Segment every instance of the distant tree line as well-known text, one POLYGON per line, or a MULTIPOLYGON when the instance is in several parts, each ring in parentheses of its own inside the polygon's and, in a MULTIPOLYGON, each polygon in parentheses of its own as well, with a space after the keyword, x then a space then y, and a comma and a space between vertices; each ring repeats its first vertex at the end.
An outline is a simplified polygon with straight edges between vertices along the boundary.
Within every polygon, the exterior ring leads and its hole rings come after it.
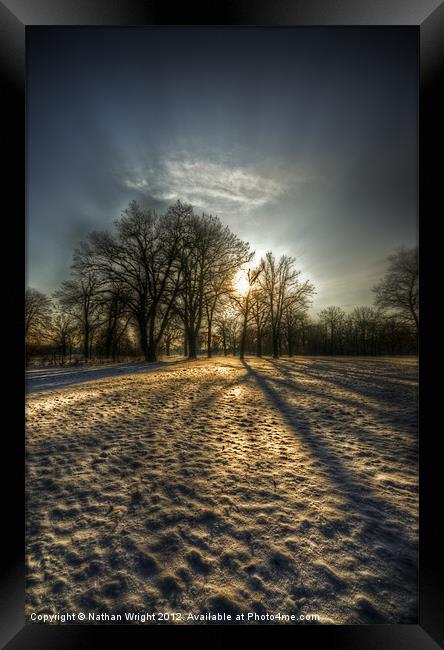
POLYGON ((74 252, 70 276, 51 297, 33 288, 26 289, 25 320, 26 360, 57 364, 138 359, 154 362, 162 355, 183 355, 193 360, 200 354, 237 354, 242 358, 247 354, 278 356, 300 354, 352 354, 367 355, 416 353, 418 322, 418 263, 416 250, 399 249, 390 257, 388 273, 374 289, 374 306, 356 307, 349 315, 336 305, 322 310, 316 318, 307 314, 316 288, 307 280, 303 281, 292 257, 283 255, 278 259, 269 251, 255 268, 248 268, 254 256, 248 244, 237 237, 216 216, 195 213, 191 205, 178 201, 163 214, 143 209, 133 200, 115 223, 113 231, 92 231, 74 252))

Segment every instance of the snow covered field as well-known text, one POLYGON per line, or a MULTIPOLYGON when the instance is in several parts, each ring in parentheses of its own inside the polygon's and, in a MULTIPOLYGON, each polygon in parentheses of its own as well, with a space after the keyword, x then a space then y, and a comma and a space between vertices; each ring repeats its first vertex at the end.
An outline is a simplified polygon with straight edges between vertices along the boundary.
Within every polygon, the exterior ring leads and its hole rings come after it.
MULTIPOLYGON (((160 361, 154 364, 142 363, 126 363, 98 365, 91 365, 76 367, 59 367, 41 368, 33 370, 26 371, 26 389, 28 394, 62 387, 96 379, 125 374, 151 371, 164 366, 166 362, 160 361)), ((169 361, 170 366, 175 361, 169 361)))
POLYGON ((418 486, 417 431, 417 362, 413 359, 325 358, 299 357, 279 360, 248 358, 245 362, 230 357, 192 362, 183 361, 109 375, 70 385, 35 383, 27 400, 27 616, 34 612, 173 612, 201 614, 208 611, 304 614, 318 614, 320 623, 411 623, 416 621, 417 593, 418 486))

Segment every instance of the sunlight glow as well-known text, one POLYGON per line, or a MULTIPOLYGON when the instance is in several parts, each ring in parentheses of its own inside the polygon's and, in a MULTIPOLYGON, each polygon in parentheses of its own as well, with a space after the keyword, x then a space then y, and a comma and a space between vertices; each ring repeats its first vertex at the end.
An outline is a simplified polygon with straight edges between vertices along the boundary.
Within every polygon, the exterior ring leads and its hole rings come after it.
POLYGON ((235 276, 233 285, 236 292, 241 295, 246 295, 250 287, 249 284, 247 274, 247 270, 241 270, 235 276))

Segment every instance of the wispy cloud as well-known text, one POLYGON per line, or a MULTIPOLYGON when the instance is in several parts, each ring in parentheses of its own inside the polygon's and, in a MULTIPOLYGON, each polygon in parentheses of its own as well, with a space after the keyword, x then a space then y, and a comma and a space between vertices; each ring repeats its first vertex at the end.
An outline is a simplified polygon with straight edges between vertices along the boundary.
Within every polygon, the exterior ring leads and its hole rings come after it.
POLYGON ((235 167, 203 160, 188 160, 167 159, 155 166, 134 170, 123 179, 125 186, 146 194, 159 201, 171 201, 179 199, 209 211, 218 212, 237 210, 245 213, 270 203, 285 193, 286 189, 283 183, 243 167, 235 167))

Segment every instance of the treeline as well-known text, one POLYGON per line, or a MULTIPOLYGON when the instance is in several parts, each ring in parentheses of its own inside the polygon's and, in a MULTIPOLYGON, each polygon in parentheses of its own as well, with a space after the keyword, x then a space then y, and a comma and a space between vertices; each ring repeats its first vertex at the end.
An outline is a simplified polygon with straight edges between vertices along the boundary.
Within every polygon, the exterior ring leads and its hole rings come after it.
POLYGON ((162 214, 143 209, 133 200, 115 223, 113 231, 91 232, 74 252, 70 278, 50 297, 35 289, 26 289, 26 361, 63 364, 96 361, 143 359, 152 363, 161 355, 183 355, 193 360, 200 354, 251 354, 279 356, 283 354, 402 354, 416 352, 416 326, 411 307, 417 320, 417 277, 409 301, 405 296, 406 269, 400 274, 398 266, 416 255, 415 251, 400 250, 392 257, 392 269, 376 289, 375 307, 358 307, 349 316, 336 306, 323 310, 317 319, 310 318, 307 312, 316 289, 309 281, 302 281, 294 259, 285 255, 278 259, 269 251, 254 269, 249 267, 254 256, 247 242, 243 242, 215 216, 195 213, 192 207, 179 201, 162 214))

